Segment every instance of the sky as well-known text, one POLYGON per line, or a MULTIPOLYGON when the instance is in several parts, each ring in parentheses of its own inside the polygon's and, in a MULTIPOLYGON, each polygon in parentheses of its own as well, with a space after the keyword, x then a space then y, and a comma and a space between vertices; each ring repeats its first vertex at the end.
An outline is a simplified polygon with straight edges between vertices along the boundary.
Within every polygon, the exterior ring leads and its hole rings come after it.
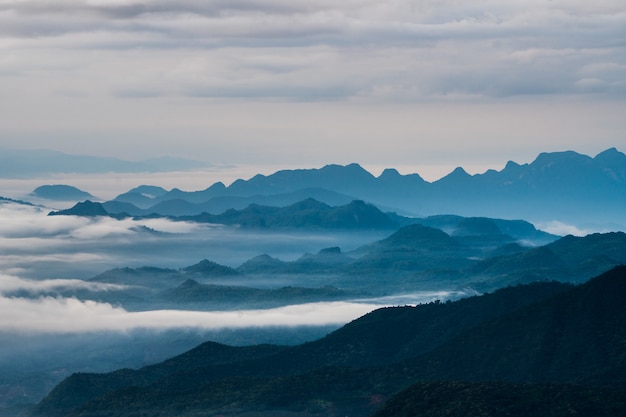
POLYGON ((0 147, 56 150, 69 153, 140 159, 163 156, 186 157, 214 164, 254 165, 281 168, 317 167, 330 163, 359 163, 373 171, 389 166, 433 180, 461 165, 472 173, 502 168, 508 160, 531 162, 539 152, 573 150, 593 156, 610 147, 624 148, 626 121, 626 4, 621 0, 506 0, 430 0, 342 0, 216 0, 212 1, 118 0, 0 0, 0 147))

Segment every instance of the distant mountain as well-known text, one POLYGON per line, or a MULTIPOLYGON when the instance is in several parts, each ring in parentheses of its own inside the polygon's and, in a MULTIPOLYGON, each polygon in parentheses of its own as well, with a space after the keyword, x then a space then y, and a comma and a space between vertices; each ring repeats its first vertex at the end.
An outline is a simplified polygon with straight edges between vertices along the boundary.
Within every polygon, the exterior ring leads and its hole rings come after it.
POLYGON ((446 303, 432 303, 415 307, 384 308, 373 312, 316 341, 293 347, 228 348, 210 343, 168 361, 135 371, 123 370, 107 374, 75 374, 58 385, 34 410, 34 416, 94 416, 175 415, 185 417, 199 414, 321 416, 338 415, 369 416, 393 396, 412 384, 419 383, 388 402, 389 409, 380 411, 384 416, 407 403, 423 404, 426 415, 438 415, 458 403, 445 397, 446 393, 458 393, 459 398, 477 399, 478 403, 467 405, 468 415, 497 415, 491 409, 509 410, 513 416, 529 414, 523 410, 557 410, 554 415, 569 415, 574 411, 581 415, 624 415, 626 357, 623 349, 626 294, 626 267, 621 266, 576 287, 555 283, 541 283, 504 289, 487 295, 446 303), (427 403, 420 395, 425 392, 429 395, 427 403))
POLYGON ((122 172, 134 173, 143 172, 163 172, 196 169, 207 167, 206 163, 179 158, 168 157, 149 159, 141 161, 128 161, 115 158, 111 158, 82 155, 74 155, 48 150, 41 150, 11 149, 3 148, 0 153, 0 177, 9 178, 32 177, 55 173, 99 173, 122 172))
MULTIPOLYGON (((367 296, 366 292, 356 289, 341 289, 327 285, 315 287, 311 286, 289 286, 267 289, 241 285, 239 278, 245 278, 240 271, 246 271, 245 267, 238 270, 204 259, 197 264, 178 269, 172 269, 152 267, 128 268, 118 268, 110 270, 93 277, 89 281, 124 285, 123 289, 103 295, 99 293, 57 293, 49 295, 64 295, 77 296, 82 299, 113 301, 117 304, 131 310, 160 309, 169 308, 203 310, 225 310, 278 307, 298 303, 344 300, 350 298, 367 296), (225 280, 233 284, 222 284, 225 280)), ((303 255, 305 266, 298 265, 299 271, 303 268, 313 273, 328 272, 336 262, 320 260, 316 258, 334 257, 339 258, 340 254, 329 254, 322 251, 319 255, 303 255)), ((281 273, 289 271, 289 264, 276 260, 281 266, 281 273)))
MULTIPOLYGON (((178 220, 239 226, 247 228, 278 229, 337 229, 352 230, 356 229, 393 230, 405 225, 418 224, 444 230, 447 234, 454 235, 458 242, 465 242, 470 246, 480 246, 492 249, 514 241, 522 241, 532 245, 544 244, 554 240, 558 237, 538 230, 530 223, 522 220, 511 220, 480 218, 466 218, 461 216, 447 215, 418 218, 405 217, 394 213, 384 213, 375 206, 356 200, 340 206, 332 206, 314 199, 309 198, 289 205, 280 207, 252 204, 241 210, 230 209, 217 215, 208 213, 190 216, 166 216, 151 212, 156 206, 146 210, 140 209, 131 203, 116 200, 103 203, 84 202, 66 210, 56 212, 52 215, 89 215, 92 211, 118 218, 122 218, 131 215, 139 218, 144 217, 152 218, 165 216, 173 220, 178 220)), ((156 204, 162 208, 167 205, 171 208, 162 211, 184 211, 197 205, 178 199, 156 204)))
POLYGON ((578 283, 604 272, 618 265, 626 264, 626 233, 619 232, 600 234, 593 234, 583 237, 566 236, 547 245, 519 252, 486 258, 469 267, 465 272, 475 288, 491 288, 541 280, 547 278, 578 283))
POLYGON ((50 200, 63 201, 70 201, 89 200, 98 199, 89 193, 72 186, 58 184, 60 185, 45 185, 37 187, 36 189, 32 191, 31 196, 50 200))
POLYGON ((238 276, 239 272, 232 268, 215 263, 205 259, 197 264, 187 267, 179 269, 160 268, 148 266, 136 268, 117 268, 102 273, 89 280, 93 281, 142 287, 158 291, 172 288, 180 285, 188 280, 204 280, 214 278, 220 278, 238 276))
POLYGON ((238 180, 229 186, 218 183, 202 191, 186 192, 176 189, 150 198, 122 195, 115 200, 136 204, 138 208, 169 215, 197 214, 203 211, 216 214, 230 208, 241 209, 249 204, 286 205, 310 197, 334 205, 347 203, 339 196, 350 196, 349 200, 363 200, 387 211, 397 211, 423 217, 447 213, 470 217, 484 217, 514 219, 518 218, 544 222, 556 220, 575 224, 596 223, 614 223, 626 228, 626 220, 623 214, 626 210, 626 155, 612 147, 593 158, 570 151, 540 154, 532 163, 522 165, 509 161, 501 171, 491 170, 472 176, 460 167, 433 183, 425 181, 417 174, 402 175, 393 169, 387 169, 377 178, 357 164, 342 165, 328 165, 318 169, 283 170, 267 176, 257 175, 247 180, 238 180), (183 200, 193 204, 182 208, 155 205, 169 200, 183 200), (298 195, 290 200, 276 198, 289 195, 298 195))
POLYGON ((57 216, 66 215, 86 217, 96 217, 101 216, 121 218, 124 217, 129 217, 125 214, 119 215, 113 215, 108 212, 101 203, 86 200, 86 201, 75 204, 72 208, 64 210, 53 211, 48 214, 50 216, 57 216))
MULTIPOLYGON (((489 291, 507 286, 546 280, 579 283, 621 264, 626 264, 626 234, 622 232, 589 235, 584 237, 567 236, 543 246, 528 246, 520 244, 524 240, 517 240, 507 235, 494 241, 482 239, 480 235, 451 236, 439 229, 418 224, 401 227, 388 237, 345 253, 338 248, 329 248, 317 254, 306 254, 294 261, 285 261, 266 255, 258 256, 243 263, 237 270, 245 275, 316 274, 326 275, 326 283, 346 288, 358 287, 372 293, 389 292, 406 292, 429 289, 471 288, 480 291, 489 291)), ((463 229, 469 233, 482 233, 481 229, 475 230, 463 229)), ((479 219, 479 224, 485 223, 486 219, 479 219)), ((488 232, 496 231, 489 225, 488 232)))
MULTIPOLYGON (((232 225, 246 228, 279 229, 342 229, 346 230, 365 229, 394 229, 399 226, 397 222, 374 206, 360 201, 354 201, 342 206, 333 207, 310 198, 284 207, 278 207, 251 205, 241 210, 230 209, 219 215, 204 213, 197 215, 172 217, 173 220, 190 221, 201 223, 232 225)), ((109 202, 101 204, 85 201, 69 209, 50 213, 50 215, 109 216, 119 218, 128 216, 129 203, 109 202), (107 207, 115 213, 108 211, 107 207)), ((172 206, 176 204, 177 210, 192 204, 183 200, 169 200, 159 204, 172 206)), ((151 214, 146 217, 161 217, 157 214, 151 214)))
MULTIPOLYGON (((466 218, 452 215, 413 219, 383 213, 373 206, 357 201, 344 206, 334 207, 309 199, 287 207, 250 206, 243 211, 230 210, 220 215, 204 215, 176 218, 180 220, 224 224, 245 228, 297 230, 323 229, 328 230, 381 229, 396 230, 387 237, 344 254, 339 248, 316 254, 306 254, 294 261, 284 261, 266 256, 257 257, 242 264, 236 271, 247 275, 282 274, 309 274, 328 275, 325 284, 339 286, 349 285, 358 276, 360 285, 370 291, 381 287, 380 280, 385 279, 386 291, 413 291, 417 289, 467 286, 480 291, 492 290, 503 286, 549 279, 570 282, 581 282, 626 262, 626 234, 622 232, 594 234, 583 237, 567 236, 561 239, 537 230, 528 222, 483 218, 466 218), (415 222, 402 227, 397 224, 415 222), (542 246, 532 246, 548 242, 542 246)), ((50 213, 54 215, 109 216, 101 203, 83 202, 68 210, 50 213)), ((205 260, 195 268, 200 269, 216 267, 223 268, 205 260)), ((191 276, 181 277, 179 284, 191 276)), ((225 270, 220 275, 228 275, 225 270)))
POLYGON ((129 203, 139 208, 147 208, 154 204, 154 200, 168 193, 166 192, 168 191, 160 187, 147 185, 142 185, 117 196, 114 201, 124 203, 129 203))
POLYGON ((320 288, 284 287, 273 289, 262 289, 240 286, 229 286, 209 284, 201 284, 189 278, 179 286, 165 291, 157 296, 158 300, 171 303, 177 306, 185 304, 201 310, 212 309, 226 310, 271 308, 291 304, 297 304, 324 301, 332 301, 346 299, 350 297, 355 297, 357 293, 343 290, 328 286, 320 288))
POLYGON ((332 207, 313 199, 308 199, 288 206, 279 208, 265 206, 251 205, 242 211, 229 210, 220 215, 201 214, 197 216, 181 217, 181 219, 189 221, 223 224, 235 224, 243 227, 262 228, 313 228, 336 229, 395 229, 398 225, 377 208, 362 201, 354 201, 344 206, 332 207))
POLYGON ((206 190, 197 192, 184 192, 176 189, 163 193, 142 193, 134 189, 118 196, 113 200, 106 202, 105 205, 110 212, 116 212, 118 203, 131 203, 133 207, 127 206, 123 209, 131 215, 144 215, 154 213, 173 216, 196 215, 204 212, 212 214, 219 214, 231 209, 241 210, 251 205, 280 206, 291 205, 303 200, 311 198, 332 206, 345 205, 356 199, 346 195, 320 188, 307 188, 288 193, 265 195, 258 194, 250 196, 244 196, 230 195, 222 183, 218 183, 206 190))
POLYGON ((198 263, 181 269, 182 271, 187 274, 202 276, 211 276, 213 277, 218 276, 222 277, 225 276, 234 276, 239 275, 235 269, 225 266, 216 263, 207 259, 204 259, 198 263))

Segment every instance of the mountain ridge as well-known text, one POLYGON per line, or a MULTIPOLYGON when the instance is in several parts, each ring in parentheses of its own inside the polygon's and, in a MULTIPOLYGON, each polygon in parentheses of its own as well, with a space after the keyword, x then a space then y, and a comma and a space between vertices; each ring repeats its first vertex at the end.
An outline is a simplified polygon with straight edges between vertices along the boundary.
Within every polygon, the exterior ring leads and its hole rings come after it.
MULTIPOLYGON (((461 166, 432 183, 424 180, 419 174, 402 175, 392 168, 387 168, 377 178, 355 162, 347 165, 330 164, 320 168, 281 170, 269 175, 258 174, 246 180, 238 179, 228 186, 218 182, 202 191, 185 192, 175 189, 150 200, 144 198, 141 202, 144 209, 170 199, 180 199, 209 208, 210 199, 238 198, 245 199, 248 203, 261 202, 269 196, 297 193, 303 198, 307 192, 314 197, 311 190, 318 190, 318 199, 331 204, 329 192, 339 196, 349 196, 353 200, 363 200, 389 211, 403 212, 422 217, 444 213, 473 217, 478 216, 508 218, 520 218, 544 222, 556 220, 580 224, 598 222, 621 224, 626 229, 626 221, 622 214, 626 209, 626 156, 615 148, 610 148, 592 157, 572 151, 541 153, 531 163, 519 164, 510 160, 501 171, 491 169, 479 174, 470 175, 461 166), (588 213, 603 213, 592 218, 588 213), (323 190, 328 195, 324 198, 319 190, 323 190)), ((129 197, 121 194, 118 201, 128 201, 129 197)))
POLYGON ((75 375, 60 384, 35 410, 35 416, 101 416, 104 411, 120 416, 133 416, 140 412, 176 412, 180 416, 190 416, 199 412, 228 413, 238 416, 277 412, 298 416, 334 416, 351 408, 357 416, 367 416, 380 407, 384 401, 412 383, 446 381, 542 384, 549 383, 566 390, 565 384, 575 383, 595 392, 625 388, 626 380, 619 372, 612 378, 609 371, 623 369, 626 363, 622 345, 626 276, 626 266, 621 266, 574 287, 555 283, 539 283, 500 290, 488 295, 447 303, 432 303, 415 307, 399 307, 376 310, 317 341, 300 345, 260 358, 169 371, 158 380, 140 382, 145 370, 127 371, 129 380, 120 384, 115 373, 99 375, 75 375), (88 398, 73 397, 72 388, 79 379, 83 390, 95 389, 88 398), (424 331, 421 335, 405 331, 408 324, 424 331), (426 349, 411 336, 432 342, 426 349), (107 378, 112 378, 112 391, 107 391, 107 378), (442 337, 441 330, 452 332, 442 337), (449 320, 448 326, 437 320, 449 320), (399 343, 386 343, 397 339, 399 343))

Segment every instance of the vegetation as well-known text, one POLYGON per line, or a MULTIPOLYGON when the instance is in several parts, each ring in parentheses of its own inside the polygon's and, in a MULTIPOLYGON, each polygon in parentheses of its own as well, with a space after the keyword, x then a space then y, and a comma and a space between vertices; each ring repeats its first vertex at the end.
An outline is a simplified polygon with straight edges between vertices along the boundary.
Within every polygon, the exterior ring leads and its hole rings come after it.
POLYGON ((459 415, 465 409, 469 415, 528 415, 529 410, 540 410, 542 415, 554 416, 585 415, 623 415, 626 360, 625 339, 626 267, 619 267, 584 284, 574 287, 556 283, 540 283, 509 288, 490 294, 448 303, 432 303, 423 306, 381 309, 365 316, 320 340, 289 348, 271 346, 239 348, 208 344, 166 362, 136 371, 124 370, 109 374, 72 376, 57 387, 35 410, 35 416, 149 416, 170 415, 185 416, 218 415, 244 416, 270 414, 302 416, 369 415, 381 407, 387 398, 389 409, 382 408, 379 415, 459 415), (411 384, 416 384, 395 398, 391 398, 411 384))

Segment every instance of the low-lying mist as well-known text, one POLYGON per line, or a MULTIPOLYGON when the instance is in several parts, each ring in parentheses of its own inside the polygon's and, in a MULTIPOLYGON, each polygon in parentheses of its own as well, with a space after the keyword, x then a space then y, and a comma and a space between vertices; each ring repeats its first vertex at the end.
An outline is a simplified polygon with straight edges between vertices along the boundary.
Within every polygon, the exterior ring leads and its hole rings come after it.
POLYGON ((0 223, 0 271, 34 279, 53 278, 72 278, 87 279, 105 270, 120 267, 137 267, 147 265, 168 268, 178 268, 188 266, 206 258, 224 265, 235 267, 255 256, 266 254, 285 260, 294 260, 306 252, 315 253, 326 247, 338 246, 347 251, 386 236, 386 231, 336 232, 317 231, 313 232, 285 232, 246 230, 223 226, 172 221, 165 219, 121 220, 105 217, 48 216, 49 209, 10 203, 0 204, 0 217, 7 220, 0 223))

